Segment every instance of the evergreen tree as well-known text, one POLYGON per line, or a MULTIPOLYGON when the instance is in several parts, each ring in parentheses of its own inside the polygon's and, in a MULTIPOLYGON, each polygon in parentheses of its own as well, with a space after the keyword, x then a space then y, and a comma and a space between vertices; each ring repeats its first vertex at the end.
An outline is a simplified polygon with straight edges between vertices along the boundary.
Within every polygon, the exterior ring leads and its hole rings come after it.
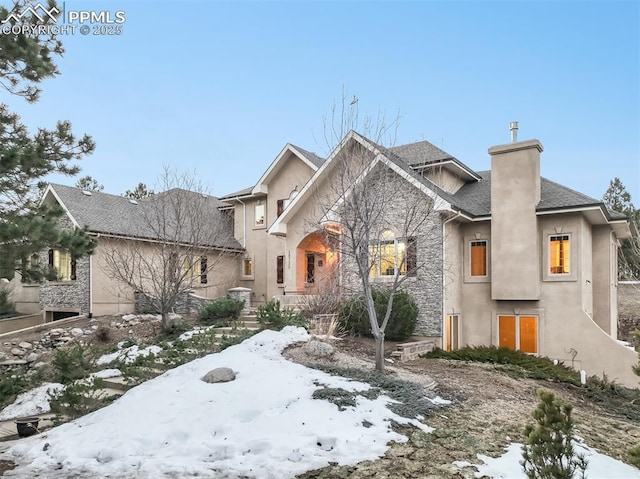
POLYGON ((104 190, 104 186, 97 181, 97 180, 88 175, 79 179, 76 183, 75 187, 87 191, 93 191, 100 192, 104 190))
POLYGON ((576 455, 573 446, 573 433, 574 425, 571 414, 572 406, 555 397, 552 391, 542 389, 538 389, 537 394, 540 401, 532 414, 537 424, 528 424, 525 428, 526 443, 522 449, 523 459, 521 463, 526 474, 529 479, 573 479, 577 477, 584 478, 587 466, 587 462, 583 455, 576 455))
POLYGON ((125 197, 138 200, 149 196, 154 194, 153 190, 147 188, 146 184, 142 183, 139 183, 134 190, 128 190, 122 195, 125 197))
POLYGON ((619 258, 618 278, 622 280, 640 280, 640 210, 636 209, 632 202, 631 194, 628 192, 620 179, 616 177, 611 182, 602 200, 609 209, 615 211, 625 214, 629 219, 632 238, 624 241, 619 251, 619 258))
MULTIPOLYGON (((52 129, 39 128, 35 133, 30 132, 20 119, 19 115, 9 110, 6 104, 0 104, 0 277, 13 277, 14 271, 21 271, 26 258, 46 247, 68 248, 77 257, 90 252, 94 242, 82 232, 61 231, 57 226, 62 211, 39 202, 40 193, 44 185, 44 177, 51 173, 75 175, 80 169, 72 162, 92 152, 95 146, 93 140, 87 134, 80 138, 74 136, 69 122, 61 121, 52 129)), ((64 52, 62 45, 55 35, 50 35, 41 29, 19 28, 20 33, 3 33, 0 37, 0 87, 30 103, 36 102, 41 92, 38 86, 43 80, 57 76, 59 72, 53 57, 64 52)), ((15 20, 19 15, 8 17, 12 13, 22 14, 30 4, 23 0, 18 0, 9 8, 0 5, 0 19, 9 19, 4 25, 17 26, 34 26, 53 21, 45 15, 44 21, 32 15, 25 15, 19 20, 15 20)), ((50 0, 48 4, 50 10, 57 5, 50 0)))

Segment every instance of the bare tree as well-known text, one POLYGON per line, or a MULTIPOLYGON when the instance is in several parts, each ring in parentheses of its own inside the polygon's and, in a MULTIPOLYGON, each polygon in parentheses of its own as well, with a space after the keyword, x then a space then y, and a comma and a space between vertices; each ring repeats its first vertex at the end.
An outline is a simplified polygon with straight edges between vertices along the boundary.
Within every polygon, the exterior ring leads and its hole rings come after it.
POLYGON ((378 145, 378 141, 390 138, 389 134, 397 123, 386 124, 382 115, 374 122, 366 118, 363 123, 363 133, 374 140, 354 132, 358 126, 357 99, 346 105, 346 98, 343 94, 342 105, 338 113, 334 110, 330 127, 325 129, 326 138, 341 139, 330 158, 332 169, 325 182, 317 187, 317 203, 320 209, 320 222, 323 227, 339 234, 339 254, 343 288, 358 292, 364 298, 372 333, 375 339, 376 370, 384 370, 384 348, 385 332, 391 316, 394 295, 402 288, 418 281, 441 281, 441 267, 442 229, 439 217, 435 211, 437 199, 428 180, 415 173, 399 158, 386 148, 378 145), (379 317, 374 304, 373 289, 377 286, 385 287, 390 293, 383 316, 379 317))
POLYGON ((157 188, 163 191, 137 201, 138 207, 135 219, 137 223, 135 239, 113 237, 105 241, 104 264, 109 275, 144 295, 154 309, 162 315, 163 330, 170 330, 175 326, 170 319, 170 315, 180 297, 190 292, 196 284, 218 284, 228 278, 219 277, 218 267, 239 251, 240 246, 233 237, 232 219, 220 210, 221 202, 205 193, 203 185, 191 174, 179 174, 166 168, 157 188))

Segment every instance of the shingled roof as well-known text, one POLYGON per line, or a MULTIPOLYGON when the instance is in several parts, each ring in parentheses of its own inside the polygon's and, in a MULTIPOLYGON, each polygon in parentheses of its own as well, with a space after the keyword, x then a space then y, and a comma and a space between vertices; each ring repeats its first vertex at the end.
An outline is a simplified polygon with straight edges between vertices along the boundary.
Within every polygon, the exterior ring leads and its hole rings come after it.
POLYGON ((292 146, 298 150, 312 163, 317 167, 320 167, 325 161, 325 159, 320 157, 316 153, 312 152, 311 152, 300 147, 292 144, 291 146, 292 146))
MULTIPOLYGON (((149 220, 158 210, 159 202, 169 198, 177 199, 182 197, 189 201, 196 198, 206 201, 207 217, 201 219, 202 226, 215 233, 213 238, 202 239, 199 246, 236 250, 243 250, 242 246, 233 236, 233 224, 219 208, 228 205, 215 197, 178 189, 173 189, 138 200, 132 200, 120 196, 93 191, 88 194, 81 189, 52 183, 51 188, 64 207, 79 226, 88 228, 89 232, 145 239, 157 239, 158 235, 154 233, 149 220)), ((176 237, 179 241, 190 242, 195 235, 190 231, 182 231, 176 237)), ((170 208, 165 216, 172 223, 170 208)))
MULTIPOLYGON (((491 171, 481 171, 477 174, 481 177, 480 181, 469 183, 460 188, 455 194, 450 196, 450 201, 455 206, 475 217, 490 216, 491 212, 491 171)), ((601 205, 602 202, 565 186, 541 177, 541 199, 537 206, 536 211, 546 211, 564 209, 577 209, 583 207, 601 205)), ((622 214, 611 210, 607 210, 609 217, 613 220, 627 218, 622 214)))
POLYGON ((387 148, 388 150, 393 152, 397 155, 402 158, 410 165, 426 164, 436 162, 455 159, 453 156, 429 142, 427 141, 421 141, 419 142, 387 148))

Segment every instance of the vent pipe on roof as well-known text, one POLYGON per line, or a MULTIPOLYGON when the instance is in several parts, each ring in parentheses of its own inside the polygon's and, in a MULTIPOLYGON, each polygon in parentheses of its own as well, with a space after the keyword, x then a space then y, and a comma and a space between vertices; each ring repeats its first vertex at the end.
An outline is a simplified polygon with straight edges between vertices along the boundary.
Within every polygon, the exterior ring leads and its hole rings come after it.
POLYGON ((517 142, 518 124, 517 120, 516 122, 512 122, 510 123, 511 141, 513 142, 517 142))

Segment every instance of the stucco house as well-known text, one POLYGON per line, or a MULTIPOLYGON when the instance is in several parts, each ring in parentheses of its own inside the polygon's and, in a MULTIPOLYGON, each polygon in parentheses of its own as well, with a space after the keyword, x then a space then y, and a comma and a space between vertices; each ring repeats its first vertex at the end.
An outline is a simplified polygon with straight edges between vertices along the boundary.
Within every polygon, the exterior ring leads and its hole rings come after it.
POLYGON ((114 277, 109 268, 109 262, 122 261, 124 267, 135 261, 160 261, 164 257, 157 254, 160 237, 172 247, 164 259, 182 249, 186 252, 176 259, 189 274, 191 288, 196 296, 210 299, 222 296, 237 282, 237 256, 244 250, 233 236, 232 218, 224 210, 225 204, 214 197, 175 188, 148 198, 137 200, 95 191, 84 191, 77 188, 50 183, 43 194, 43 201, 60 206, 66 214, 61 218, 61 226, 69 228, 87 228, 88 234, 95 238, 97 245, 93 254, 76 260, 68 252, 51 249, 28 259, 57 269, 58 280, 32 284, 23 282, 18 274, 11 282, 12 295, 19 311, 29 313, 42 311, 46 322, 78 314, 93 316, 134 312, 141 299, 134 290, 114 277), (195 222, 186 214, 196 207, 207 213, 195 222), (195 241, 197 246, 179 247, 195 241))
MULTIPOLYGON (((411 238, 381 237, 380 244, 390 245, 378 268, 373 268, 371 280, 383 283, 401 254, 430 257, 425 271, 407 279, 404 285, 416 299, 420 309, 416 334, 432 339, 443 348, 453 349, 467 345, 498 345, 559 359, 590 374, 602 375, 634 387, 638 382, 630 367, 637 361, 635 352, 617 343, 617 247, 631 234, 625 216, 607 209, 603 203, 540 176, 540 158, 543 148, 539 140, 517 141, 489 148, 490 171, 474 171, 450 154, 426 141, 386 149, 352 130, 326 159, 290 143, 285 146, 253 186, 212 200, 212 210, 234 221, 229 244, 211 246, 221 254, 228 254, 229 283, 213 289, 204 285, 200 294, 208 297, 223 294, 225 286, 241 286, 250 289, 253 307, 275 297, 286 303, 296 303, 296 296, 318 294, 326 284, 344 281, 336 249, 326 238, 340 235, 339 219, 324 222, 318 215, 318 197, 336 174, 337 157, 354 146, 368 150, 372 163, 394 172, 406 188, 430 198, 429 225, 434 241, 411 243, 411 238)), ((82 288, 89 303, 78 310, 98 315, 132 311, 135 305, 128 295, 113 293, 118 289, 99 268, 102 242, 116 235, 139 241, 127 226, 127 211, 141 207, 124 198, 94 192, 90 196, 74 188, 52 185, 47 189, 46 200, 59 202, 68 212, 70 226, 88 225, 90 232, 98 237, 97 253, 75 266, 75 285, 66 288, 82 288)), ((40 291, 39 306, 47 312, 65 307, 65 293, 50 291, 55 285, 31 286, 40 291)))

